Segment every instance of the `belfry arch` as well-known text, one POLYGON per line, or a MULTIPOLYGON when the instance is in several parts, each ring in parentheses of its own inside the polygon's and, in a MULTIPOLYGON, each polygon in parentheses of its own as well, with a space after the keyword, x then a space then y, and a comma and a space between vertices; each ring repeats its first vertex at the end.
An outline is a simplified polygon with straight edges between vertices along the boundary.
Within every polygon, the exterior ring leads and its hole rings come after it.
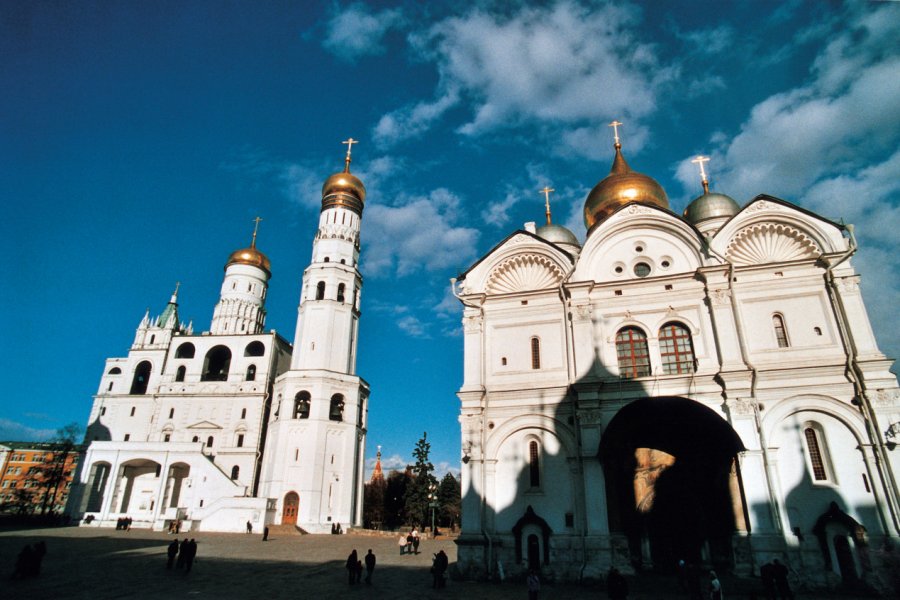
POLYGON ((745 449, 739 436, 721 416, 703 404, 683 397, 655 397, 636 400, 623 407, 611 420, 601 439, 599 454, 606 477, 610 532, 627 537, 632 562, 643 567, 672 568, 682 559, 695 563, 706 562, 728 566, 732 561, 732 535, 738 531, 746 531, 745 511, 737 481, 736 456, 745 449))

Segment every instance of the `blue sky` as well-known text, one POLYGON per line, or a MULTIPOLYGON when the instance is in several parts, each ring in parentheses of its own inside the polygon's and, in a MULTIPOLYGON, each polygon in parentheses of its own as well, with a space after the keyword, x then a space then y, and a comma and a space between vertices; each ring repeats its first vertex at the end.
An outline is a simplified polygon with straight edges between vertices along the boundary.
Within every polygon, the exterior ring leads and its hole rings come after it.
POLYGON ((180 314, 199 330, 208 329, 228 254, 248 244, 254 216, 262 216, 259 246, 273 261, 267 325, 292 340, 302 271, 308 262, 324 178, 342 167, 343 139, 355 137, 353 170, 369 188, 362 233, 364 282, 358 371, 372 386, 367 457, 381 444, 388 467, 410 461, 415 442, 426 429, 440 470, 459 466, 458 387, 462 378, 460 310, 447 281, 525 221, 540 221, 544 210, 539 188, 551 185, 554 219, 584 237, 581 209, 588 190, 607 174, 613 153, 609 121, 620 119, 624 152, 632 167, 659 180, 677 212, 701 191, 692 157, 709 154, 711 187, 744 203, 764 192, 856 226, 862 249, 852 262, 863 275, 863 289, 882 350, 895 357, 900 349, 897 320, 900 213, 900 4, 767 1, 561 2, 386 3, 304 2, 5 2, 0 5, 0 190, 6 213, 0 224, 6 259, 2 261, 0 356, 7 373, 0 413, 0 439, 35 439, 71 421, 85 423, 106 357, 125 355, 146 307, 157 315, 180 280, 180 314))

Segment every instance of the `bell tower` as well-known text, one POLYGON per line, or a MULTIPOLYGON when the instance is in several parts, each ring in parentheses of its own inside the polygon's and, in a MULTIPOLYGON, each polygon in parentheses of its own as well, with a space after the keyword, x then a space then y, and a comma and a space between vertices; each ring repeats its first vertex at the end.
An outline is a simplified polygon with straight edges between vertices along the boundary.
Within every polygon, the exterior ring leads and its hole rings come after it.
POLYGON ((313 245, 311 262, 303 273, 291 368, 276 381, 262 477, 262 493, 277 501, 276 523, 293 523, 311 533, 329 533, 333 524, 360 525, 362 517, 363 461, 369 385, 356 375, 356 352, 362 279, 358 267, 361 221, 366 194, 365 186, 350 170, 352 147, 358 142, 351 138, 343 143, 347 145, 344 170, 327 177, 323 186, 319 223, 313 245))
POLYGON ((255 247, 259 223, 262 219, 257 217, 250 247, 237 250, 231 254, 225 266, 225 273, 220 294, 220 299, 214 310, 210 331, 213 335, 230 334, 257 334, 263 332, 266 312, 264 308, 268 283, 271 276, 271 267, 269 259, 255 247))

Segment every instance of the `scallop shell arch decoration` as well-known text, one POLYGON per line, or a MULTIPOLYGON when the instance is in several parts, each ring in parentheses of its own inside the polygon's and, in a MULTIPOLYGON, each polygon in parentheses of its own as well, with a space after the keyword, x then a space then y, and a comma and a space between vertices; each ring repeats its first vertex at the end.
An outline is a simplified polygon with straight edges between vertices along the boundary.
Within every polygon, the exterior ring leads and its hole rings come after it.
POLYGON ((546 257, 538 255, 517 255, 506 260, 492 270, 486 286, 486 293, 500 294, 549 288, 557 285, 562 281, 563 272, 555 263, 546 257))
POLYGON ((745 228, 737 232, 726 249, 726 257, 736 265, 747 265, 798 260, 813 258, 819 255, 821 251, 816 243, 800 230, 787 225, 775 223, 759 223, 745 228))

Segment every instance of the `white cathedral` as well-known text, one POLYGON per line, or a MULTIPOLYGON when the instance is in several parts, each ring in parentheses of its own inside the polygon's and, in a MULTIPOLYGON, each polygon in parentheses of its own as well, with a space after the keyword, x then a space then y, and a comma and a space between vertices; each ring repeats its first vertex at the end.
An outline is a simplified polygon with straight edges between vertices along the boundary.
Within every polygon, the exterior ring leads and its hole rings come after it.
POLYGON ((311 533, 329 532, 334 524, 357 525, 361 523, 368 384, 355 373, 361 282, 358 266, 361 220, 366 193, 363 183, 350 172, 350 139, 343 172, 330 176, 323 185, 320 218, 310 264, 304 272, 293 347, 274 331, 265 332, 265 302, 271 271, 270 261, 256 246, 256 230, 250 246, 231 253, 209 330, 198 334, 178 319, 177 290, 159 317, 144 316, 126 357, 108 359, 94 400, 85 441, 89 444, 69 507, 70 515, 92 526, 111 526, 121 518, 132 518, 132 526, 163 530, 179 520, 184 531, 244 531, 247 521, 259 532, 267 524, 291 524, 311 533))
POLYGON ((464 309, 464 377, 459 391, 462 452, 462 531, 458 543, 458 568, 468 577, 521 575, 530 567, 553 579, 597 578, 613 565, 626 572, 653 567, 673 568, 678 561, 723 566, 747 575, 777 557, 812 583, 865 582, 872 585, 890 547, 899 553, 900 513, 896 476, 900 458, 891 438, 900 431, 900 392, 888 358, 879 352, 850 259, 857 250, 853 230, 772 196, 759 195, 742 207, 727 195, 710 192, 700 156, 703 191, 680 216, 671 210, 663 187, 625 163, 617 130, 612 171, 591 190, 584 204, 585 242, 551 220, 548 201, 546 224, 513 232, 452 282, 464 309))

